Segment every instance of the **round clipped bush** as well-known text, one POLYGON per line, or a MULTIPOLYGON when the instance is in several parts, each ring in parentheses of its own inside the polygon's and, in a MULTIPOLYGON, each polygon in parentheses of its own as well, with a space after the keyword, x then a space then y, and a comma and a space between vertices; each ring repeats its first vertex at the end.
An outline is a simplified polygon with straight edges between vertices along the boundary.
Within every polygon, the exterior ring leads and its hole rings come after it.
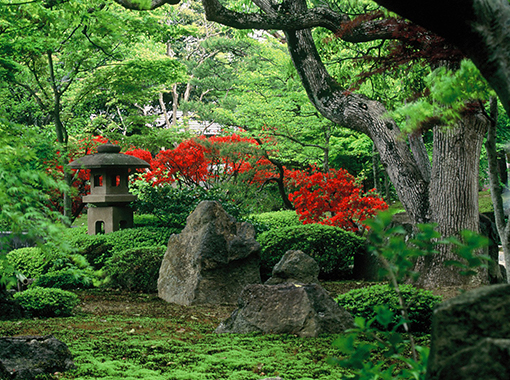
POLYGON ((13 250, 8 253, 7 256, 9 263, 18 271, 24 274, 28 278, 34 278, 39 276, 46 271, 46 270, 51 264, 51 260, 48 256, 48 254, 44 252, 38 247, 26 247, 13 250))
POLYGON ((253 214, 249 216, 249 221, 258 226, 258 231, 266 231, 276 229, 286 228, 286 227, 302 225, 303 223, 299 220, 299 216, 297 214, 294 210, 281 210, 283 211, 265 212, 266 213, 253 214))
POLYGON ((144 246, 162 245, 166 246, 171 235, 175 233, 180 233, 181 229, 162 227, 146 226, 141 227, 125 229, 102 235, 88 235, 86 228, 78 228, 69 233, 69 241, 71 245, 77 252, 86 257, 89 263, 96 269, 101 269, 111 257, 115 254, 126 250, 144 246))
POLYGON ((166 248, 165 246, 145 246, 114 253, 105 266, 106 273, 110 278, 109 286, 132 291, 137 291, 147 293, 152 293, 157 291, 157 282, 159 275, 159 271, 166 248))
POLYGON ((93 280, 85 271, 74 268, 65 269, 56 271, 52 271, 42 275, 35 280, 33 285, 37 287, 56 288, 67 290, 76 289, 85 289, 93 286, 93 280))
POLYGON ((71 315, 72 311, 79 303, 78 296, 69 291, 55 288, 49 288, 33 287, 21 293, 14 294, 14 299, 17 300, 30 317, 61 317, 71 315))
MULTIPOLYGON (((343 307, 354 316, 359 316, 368 319, 375 317, 374 307, 380 305, 386 305, 394 314, 394 324, 390 328, 394 326, 400 319, 401 312, 399 300, 396 291, 388 285, 375 285, 369 287, 352 290, 344 294, 340 295, 336 298, 337 303, 343 307)), ((416 288, 411 285, 400 285, 400 290, 403 299, 406 306, 410 323, 410 327, 413 332, 422 332, 426 333, 430 332, 433 310, 435 306, 442 302, 442 297, 434 295, 431 291, 416 288)))
POLYGON ((262 247, 261 256, 261 273, 263 277, 269 277, 274 266, 288 250, 300 250, 317 260, 320 269, 319 278, 331 280, 351 278, 352 274, 353 257, 358 251, 362 250, 365 240, 350 232, 345 231, 337 227, 318 224, 307 224, 275 229, 263 233, 256 238, 262 247))

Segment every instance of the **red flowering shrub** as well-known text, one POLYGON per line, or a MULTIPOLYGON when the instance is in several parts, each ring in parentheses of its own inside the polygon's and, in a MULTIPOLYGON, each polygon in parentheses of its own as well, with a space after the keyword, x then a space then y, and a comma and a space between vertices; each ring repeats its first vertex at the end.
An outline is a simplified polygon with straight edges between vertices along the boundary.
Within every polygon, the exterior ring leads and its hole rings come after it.
POLYGON ((374 216, 378 210, 383 210, 387 208, 386 203, 374 192, 363 194, 361 186, 355 182, 355 178, 343 169, 337 170, 331 169, 326 174, 313 167, 310 173, 302 171, 289 171, 289 184, 294 190, 289 194, 289 198, 304 224, 315 223, 337 226, 349 231, 357 232, 362 228, 366 228, 362 222, 368 218, 374 216))
POLYGON ((151 153, 148 151, 141 149, 133 147, 131 149, 127 150, 124 154, 133 156, 141 159, 145 161, 149 164, 151 164, 153 159, 151 153))
MULTIPOLYGON (((72 213, 74 214, 80 207, 82 203, 82 196, 90 192, 90 170, 72 170, 73 177, 71 185, 72 190, 71 194, 72 200, 72 213)), ((101 136, 95 136, 83 139, 73 143, 69 144, 67 152, 67 162, 71 162, 77 158, 89 154, 97 153, 97 146, 108 142, 108 139, 101 136)), ((63 159, 60 151, 57 151, 55 157, 51 160, 45 162, 47 172, 56 179, 63 180, 64 176, 63 159)), ((62 213, 63 213, 63 193, 56 189, 50 198, 51 208, 62 213)))
MULTIPOLYGON (((257 141, 234 134, 229 136, 217 136, 208 138, 202 137, 185 140, 174 149, 161 151, 152 162, 150 171, 145 177, 155 185, 176 182, 189 186, 202 186, 209 188, 216 184, 230 181, 237 178, 239 174, 254 170, 258 171, 264 166, 271 165, 267 159, 263 158, 257 147, 257 141)), ((254 173, 252 181, 260 180, 254 173)))

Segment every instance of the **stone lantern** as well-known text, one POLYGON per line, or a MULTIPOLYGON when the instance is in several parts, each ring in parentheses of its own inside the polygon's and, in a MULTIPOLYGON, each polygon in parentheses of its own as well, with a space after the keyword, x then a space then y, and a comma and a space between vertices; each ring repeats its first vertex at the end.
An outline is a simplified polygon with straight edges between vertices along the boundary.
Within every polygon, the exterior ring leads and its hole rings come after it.
POLYGON ((136 157, 119 153, 121 149, 119 146, 108 143, 97 147, 98 153, 82 157, 68 164, 71 169, 90 169, 90 194, 83 197, 83 202, 93 206, 88 208, 88 235, 95 235, 101 233, 108 233, 125 228, 133 227, 133 211, 128 204, 137 198, 128 191, 128 177, 130 169, 145 168, 150 166, 147 162, 136 157))

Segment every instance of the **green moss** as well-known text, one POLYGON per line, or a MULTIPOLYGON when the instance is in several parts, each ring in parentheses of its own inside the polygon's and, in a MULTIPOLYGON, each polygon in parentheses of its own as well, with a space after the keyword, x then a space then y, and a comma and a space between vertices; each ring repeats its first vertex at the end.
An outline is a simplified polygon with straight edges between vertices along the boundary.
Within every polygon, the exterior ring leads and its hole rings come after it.
POLYGON ((53 333, 59 339, 66 343, 73 355, 77 370, 58 375, 60 379, 78 379, 82 380, 103 379, 163 379, 252 380, 280 376, 286 380, 305 379, 338 380, 345 377, 349 372, 339 367, 328 365, 327 358, 338 354, 331 342, 340 335, 325 336, 317 338, 301 338, 289 335, 262 335, 258 334, 242 335, 218 335, 213 333, 216 322, 197 321, 189 323, 182 319, 166 318, 144 318, 127 315, 98 316, 82 314, 68 319, 26 320, 22 326, 13 322, 0 325, 0 335, 53 333))

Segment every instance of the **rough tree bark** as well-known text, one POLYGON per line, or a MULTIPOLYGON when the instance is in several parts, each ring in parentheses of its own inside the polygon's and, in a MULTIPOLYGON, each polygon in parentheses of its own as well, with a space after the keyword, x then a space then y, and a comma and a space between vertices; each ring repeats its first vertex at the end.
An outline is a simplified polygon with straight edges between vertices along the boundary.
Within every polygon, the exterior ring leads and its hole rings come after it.
MULTIPOLYGON (((464 230, 479 231, 478 189, 479 183, 479 164, 481 148, 489 123, 487 119, 481 112, 464 116, 456 125, 445 128, 437 126, 434 128, 433 159, 430 184, 430 199, 431 221, 438 224, 438 231, 445 237, 458 235, 459 231, 464 230)), ((457 260, 451 246, 441 245, 438 248, 439 253, 432 258, 428 258, 419 262, 416 269, 421 273, 427 273, 419 277, 417 285, 427 288, 432 288, 439 283, 444 286, 483 282, 488 279, 466 277, 461 275, 456 267, 445 267, 442 263, 446 260, 457 260)))

